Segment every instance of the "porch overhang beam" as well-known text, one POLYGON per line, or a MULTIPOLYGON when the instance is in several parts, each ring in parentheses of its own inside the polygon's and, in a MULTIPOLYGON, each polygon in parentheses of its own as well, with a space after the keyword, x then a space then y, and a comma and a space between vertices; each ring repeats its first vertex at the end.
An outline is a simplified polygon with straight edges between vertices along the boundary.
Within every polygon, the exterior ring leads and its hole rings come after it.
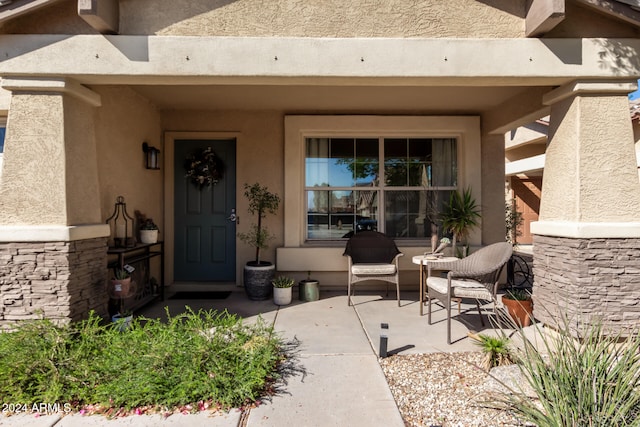
POLYGON ((565 0, 532 0, 525 19, 525 32, 527 37, 536 37, 544 34, 551 30, 565 19, 565 0))
POLYGON ((637 59, 640 48, 640 39, 400 39, 394 38, 360 39, 213 37, 90 35, 1 35, 0 40, 0 76, 72 77, 84 84, 266 84, 365 85, 378 84, 414 86, 558 86, 575 79, 639 78, 640 64, 637 59))
POLYGON ((61 1, 62 0, 14 0, 10 3, 0 7, 0 24, 27 13, 45 6, 61 1))
POLYGON ((117 34, 119 29, 119 4, 118 0, 78 0, 77 11, 79 16, 92 27, 103 34, 117 34))
POLYGON ((483 115, 483 132, 489 134, 502 134, 535 121, 550 114, 550 107, 543 104, 543 96, 552 90, 552 87, 535 87, 525 91, 506 101, 483 115))
POLYGON ((627 23, 640 27, 640 11, 636 10, 630 6, 617 1, 603 0, 576 0, 576 2, 582 4, 607 15, 612 16, 627 23))

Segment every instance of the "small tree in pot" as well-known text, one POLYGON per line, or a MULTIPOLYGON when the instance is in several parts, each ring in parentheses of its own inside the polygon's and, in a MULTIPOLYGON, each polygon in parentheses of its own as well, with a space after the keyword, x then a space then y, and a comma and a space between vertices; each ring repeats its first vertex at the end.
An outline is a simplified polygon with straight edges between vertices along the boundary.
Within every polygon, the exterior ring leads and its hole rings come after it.
POLYGON ((245 233, 238 233, 238 236, 241 241, 255 247, 255 260, 247 262, 244 269, 244 281, 245 289, 250 299, 255 300, 263 300, 269 298, 271 291, 271 282, 273 279, 275 268, 271 262, 261 260, 261 250, 268 248, 268 243, 273 237, 262 223, 267 214, 275 214, 280 204, 280 199, 277 194, 269 192, 267 186, 261 186, 258 182, 252 185, 246 184, 244 186, 245 190, 244 195, 249 200, 248 212, 252 215, 257 215, 257 224, 252 224, 249 231, 245 233))

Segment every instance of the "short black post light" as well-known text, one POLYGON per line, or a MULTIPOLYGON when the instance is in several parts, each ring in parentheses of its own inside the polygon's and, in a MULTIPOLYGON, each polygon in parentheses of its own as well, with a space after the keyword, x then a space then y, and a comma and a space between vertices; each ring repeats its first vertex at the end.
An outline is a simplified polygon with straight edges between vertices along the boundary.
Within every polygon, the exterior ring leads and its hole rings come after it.
POLYGON ((389 327, 388 323, 381 323, 380 343, 379 348, 379 357, 384 358, 388 357, 388 349, 387 351, 388 343, 388 331, 389 327))
POLYGON ((109 224, 113 238, 113 247, 119 248, 126 247, 130 247, 134 246, 133 231, 133 218, 129 216, 126 210, 126 204, 123 196, 118 196, 115 205, 113 214, 105 222, 109 224))
POLYGON ((142 149, 145 154, 145 165, 147 169, 160 169, 159 162, 159 156, 160 150, 155 147, 151 146, 147 142, 143 142, 142 149))

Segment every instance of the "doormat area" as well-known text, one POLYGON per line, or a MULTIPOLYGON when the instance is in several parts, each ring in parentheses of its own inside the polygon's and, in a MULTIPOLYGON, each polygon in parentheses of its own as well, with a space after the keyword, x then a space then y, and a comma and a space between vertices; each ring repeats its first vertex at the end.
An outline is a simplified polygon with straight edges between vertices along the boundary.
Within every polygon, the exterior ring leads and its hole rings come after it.
POLYGON ((214 300, 219 300, 226 299, 231 293, 231 291, 219 291, 197 292, 180 291, 182 292, 177 292, 168 299, 173 300, 186 300, 191 299, 214 300))

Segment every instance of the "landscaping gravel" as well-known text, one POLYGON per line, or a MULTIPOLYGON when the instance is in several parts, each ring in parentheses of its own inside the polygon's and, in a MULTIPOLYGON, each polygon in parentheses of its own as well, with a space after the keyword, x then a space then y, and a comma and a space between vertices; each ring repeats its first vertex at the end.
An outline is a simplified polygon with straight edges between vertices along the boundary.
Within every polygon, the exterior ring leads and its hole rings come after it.
POLYGON ((513 414, 488 407, 486 401, 495 390, 495 381, 487 381, 491 378, 480 368, 483 356, 479 351, 465 353, 441 353, 402 355, 395 355, 379 360, 382 368, 406 426, 426 427, 439 426, 445 427, 498 426, 525 426, 513 414))

